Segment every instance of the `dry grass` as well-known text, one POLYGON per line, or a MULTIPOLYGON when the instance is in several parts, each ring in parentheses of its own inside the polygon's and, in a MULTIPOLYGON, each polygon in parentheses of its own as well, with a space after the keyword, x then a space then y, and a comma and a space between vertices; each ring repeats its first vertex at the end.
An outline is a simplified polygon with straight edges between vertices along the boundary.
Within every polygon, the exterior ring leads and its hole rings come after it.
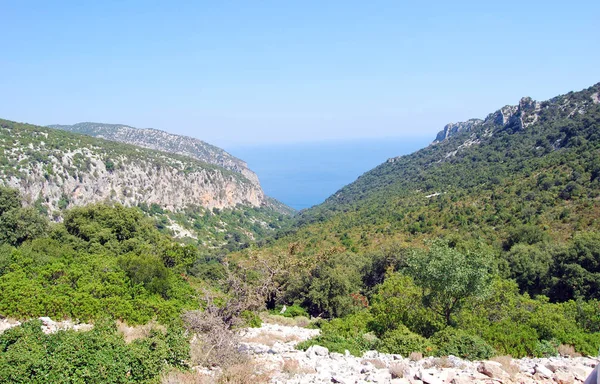
POLYGON ((117 327, 118 331, 122 334, 127 344, 135 340, 148 337, 153 330, 157 331, 166 332, 166 328, 162 325, 161 325, 154 320, 144 325, 136 326, 129 326, 125 323, 117 320, 117 327))
POLYGON ((292 327, 295 326, 304 328, 311 324, 311 320, 304 316, 300 316, 293 318, 286 317, 278 315, 271 314, 267 312, 264 312, 259 315, 263 322, 268 323, 292 327))
POLYGON ((248 361, 244 363, 231 366, 223 371, 217 380, 217 384, 261 384, 270 382, 271 377, 270 373, 261 371, 255 362, 248 361))
POLYGON ((497 362, 501 364, 503 370, 509 374, 511 378, 514 378, 520 371, 519 367, 515 364, 514 365, 513 358, 510 356, 497 356, 492 358, 489 360, 497 362))
POLYGON ((558 348, 558 352, 561 356, 568 357, 581 357, 581 354, 577 353, 572 345, 561 344, 558 348))
POLYGON ((247 360, 246 362, 230 366, 214 376, 215 377, 199 372, 185 372, 173 370, 161 376, 161 384, 259 384, 268 383, 271 378, 270 373, 261 371, 260 367, 255 363, 247 360))
POLYGON ((193 311, 189 311, 182 316, 187 330, 195 334, 190 345, 191 364, 207 367, 217 366, 226 369, 231 366, 247 363, 248 357, 240 352, 238 351, 239 341, 237 336, 221 318, 209 312, 193 311))
POLYGON ((244 339, 246 342, 262 344, 272 347, 276 342, 286 343, 291 342, 300 341, 301 339, 296 335, 281 336, 281 335, 271 333, 263 332, 256 336, 244 339))
POLYGON ((404 377, 404 373, 408 368, 406 364, 402 362, 395 362, 390 365, 389 369, 389 373, 390 373, 393 379, 398 378, 402 378, 404 377))
POLYGON ((439 358, 435 358, 433 361, 433 366, 437 368, 451 368, 454 366, 453 364, 448 357, 441 357, 439 358))
POLYGON ((307 367, 301 367, 299 361, 294 359, 285 359, 282 368, 282 372, 287 374, 291 377, 301 374, 308 374, 315 373, 314 369, 307 367))
POLYGON ((198 372, 191 372, 171 371, 161 376, 161 384, 213 384, 215 380, 211 377, 210 377, 198 372))
POLYGON ((294 319, 296 323, 296 326, 303 328, 305 328, 311 324, 311 322, 309 318, 303 316, 299 316, 295 318, 294 319))
POLYGON ((418 361, 423 359, 423 354, 419 352, 412 352, 411 354, 410 352, 409 359, 411 361, 418 361))
POLYGON ((376 359, 364 359, 362 360, 363 364, 365 363, 369 363, 373 365, 374 367, 378 369, 382 369, 387 367, 386 363, 380 359, 374 358, 376 359))

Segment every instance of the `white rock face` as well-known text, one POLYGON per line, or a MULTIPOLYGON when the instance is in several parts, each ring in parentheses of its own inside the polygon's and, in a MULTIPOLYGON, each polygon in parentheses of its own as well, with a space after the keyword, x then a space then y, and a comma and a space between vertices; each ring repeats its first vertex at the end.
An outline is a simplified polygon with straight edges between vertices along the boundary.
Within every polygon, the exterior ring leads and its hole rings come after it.
POLYGON ((130 207, 144 202, 149 205, 154 203, 164 208, 174 211, 190 206, 201 206, 205 208, 231 208, 239 204, 256 207, 266 204, 266 197, 258 184, 235 172, 187 158, 89 138, 81 140, 79 135, 61 133, 58 138, 53 135, 54 130, 40 128, 22 129, 9 127, 0 129, 0 133, 9 137, 14 141, 0 140, 0 149, 8 162, 19 166, 0 168, 0 183, 20 190, 31 205, 36 201, 51 212, 58 210, 66 204, 70 207, 105 201, 114 201, 130 207), (51 140, 59 141, 60 145, 46 144, 51 140))
POLYGON ((67 131, 84 134, 96 137, 166 152, 188 156, 201 161, 220 166, 224 168, 241 174, 257 186, 260 186, 257 175, 249 169, 245 162, 233 156, 222 149, 195 138, 173 134, 155 129, 141 129, 125 125, 115 124, 93 123, 88 122, 72 125, 53 125, 49 127, 67 131))
POLYGON ((362 357, 330 352, 325 347, 313 346, 303 352, 295 349, 297 343, 317 335, 320 331, 272 324, 264 324, 259 328, 247 329, 243 336, 242 350, 252 356, 264 372, 271 372, 271 383, 290 383, 294 384, 325 383, 445 384, 490 383, 522 383, 531 384, 540 382, 566 384, 582 383, 598 363, 597 359, 587 358, 564 358, 560 357, 537 359, 526 358, 512 361, 510 368, 496 361, 468 361, 452 356, 442 359, 430 357, 417 361, 412 361, 399 355, 384 354, 376 351, 365 352, 362 357))
POLYGON ((584 114, 595 104, 600 103, 599 91, 600 83, 588 89, 581 92, 588 92, 589 97, 579 99, 576 93, 559 96, 544 102, 538 102, 529 97, 523 97, 517 105, 507 105, 490 114, 484 119, 471 119, 467 121, 447 124, 437 135, 432 144, 438 144, 462 132, 471 132, 469 140, 479 143, 476 139, 480 137, 488 137, 499 131, 508 129, 514 131, 524 130, 538 122, 541 112, 545 109, 550 108, 554 109, 555 118, 569 118, 578 114, 584 114))

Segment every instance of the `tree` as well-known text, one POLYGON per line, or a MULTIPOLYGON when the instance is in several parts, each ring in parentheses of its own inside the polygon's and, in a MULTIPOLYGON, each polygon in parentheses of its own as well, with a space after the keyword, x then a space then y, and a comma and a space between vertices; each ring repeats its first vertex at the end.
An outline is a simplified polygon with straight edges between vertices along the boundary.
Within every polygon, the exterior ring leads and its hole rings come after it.
POLYGON ((491 267, 490 258, 480 253, 471 251, 461 252, 442 242, 436 241, 432 245, 429 251, 415 251, 409 258, 409 265, 408 270, 415 282, 423 291, 423 304, 443 317, 447 325, 452 325, 452 315, 469 299, 481 298, 486 296, 491 278, 490 271, 491 267))
POLYGON ((21 208, 21 199, 18 190, 1 186, 0 187, 0 215, 3 215, 10 210, 15 209, 21 208))
POLYGON ((18 190, 4 187, 0 187, 0 244, 8 244, 17 246, 28 240, 44 235, 48 229, 48 225, 47 220, 43 217, 33 208, 23 208, 21 205, 21 197, 18 190))

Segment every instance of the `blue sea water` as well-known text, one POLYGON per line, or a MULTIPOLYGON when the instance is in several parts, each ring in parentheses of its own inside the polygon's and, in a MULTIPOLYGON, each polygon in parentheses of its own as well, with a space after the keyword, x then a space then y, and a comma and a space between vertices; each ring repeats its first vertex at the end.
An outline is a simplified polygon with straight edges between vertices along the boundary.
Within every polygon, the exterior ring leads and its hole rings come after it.
POLYGON ((250 168, 257 173, 266 194, 298 210, 304 209, 319 204, 344 186, 356 180, 359 176, 390 158, 411 153, 428 145, 431 141, 431 137, 402 139, 374 139, 347 141, 265 145, 228 148, 229 153, 247 162, 250 168))

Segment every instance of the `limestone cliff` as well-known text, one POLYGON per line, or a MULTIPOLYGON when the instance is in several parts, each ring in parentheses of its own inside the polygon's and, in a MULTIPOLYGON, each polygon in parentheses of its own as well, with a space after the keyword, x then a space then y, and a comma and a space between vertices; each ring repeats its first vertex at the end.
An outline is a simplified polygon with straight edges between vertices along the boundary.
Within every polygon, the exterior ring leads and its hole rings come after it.
POLYGON ((456 150, 449 152, 447 156, 453 156, 457 150, 475 144, 479 144, 482 139, 491 137, 497 132, 506 130, 513 132, 524 130, 538 122, 542 113, 545 112, 546 116, 550 115, 553 119, 564 118, 569 118, 577 114, 583 115, 594 105, 600 103, 600 83, 580 92, 572 92, 541 102, 536 101, 529 97, 523 97, 517 105, 508 105, 490 114, 484 119, 471 119, 465 122, 451 123, 446 125, 443 130, 438 133, 432 144, 438 144, 444 142, 453 137, 465 134, 464 138, 456 142, 456 150))
POLYGON ((17 188, 22 191, 30 203, 44 207, 51 213, 67 207, 108 200, 130 206, 142 203, 156 204, 173 212, 191 206, 201 206, 207 208, 230 208, 239 205, 258 207, 269 203, 256 180, 250 180, 242 174, 184 156, 166 153, 63 131, 0 120, 0 183, 17 188))
POLYGON ((134 145, 146 148, 192 157, 197 160, 216 165, 241 174, 251 182, 260 187, 259 179, 255 173, 249 169, 245 162, 233 156, 222 149, 198 139, 186 136, 177 135, 155 129, 142 129, 120 124, 111 124, 84 122, 72 125, 52 125, 48 127, 67 131, 134 145))

